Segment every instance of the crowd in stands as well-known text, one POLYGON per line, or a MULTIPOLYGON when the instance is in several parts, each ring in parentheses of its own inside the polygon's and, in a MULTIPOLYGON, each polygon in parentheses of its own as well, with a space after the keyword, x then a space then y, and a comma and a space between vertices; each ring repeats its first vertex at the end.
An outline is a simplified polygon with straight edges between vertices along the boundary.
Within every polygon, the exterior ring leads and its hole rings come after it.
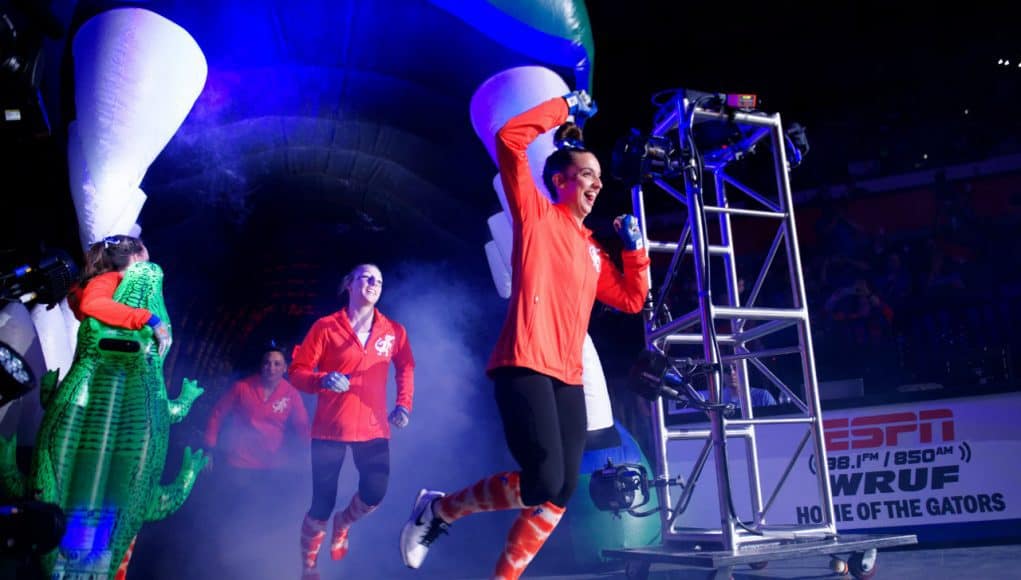
MULTIPOLYGON (((1017 302, 1021 286, 1016 228, 1021 218, 1021 177, 997 180, 997 192, 981 186, 981 180, 948 181, 943 172, 935 172, 932 183, 920 189, 918 197, 931 200, 931 226, 888 230, 882 226, 885 216, 868 213, 869 197, 821 201, 814 227, 815 243, 803 245, 802 251, 820 380, 863 377, 867 393, 880 393, 906 385, 929 383, 951 388, 1010 382, 1017 349, 1013 328, 1021 315, 1017 302), (1006 203, 995 210, 980 197, 994 195, 1006 203), (980 216, 976 206, 991 215, 980 216)), ((901 211, 925 211, 907 204, 901 211)))
MULTIPOLYGON (((985 389, 1010 388, 1020 361, 1021 348, 1014 330, 1021 322, 1021 237, 1016 234, 1021 218, 1021 172, 1005 173, 950 178, 942 171, 934 171, 904 187, 879 190, 850 186, 841 197, 821 195, 796 207, 799 241, 819 382, 861 380, 863 394, 883 397, 895 393, 930 389, 964 394, 985 389)), ((766 278, 754 306, 791 307, 790 283, 780 255, 766 278)), ((689 265, 681 270, 670 294, 671 315, 677 317, 695 308, 696 287, 689 265)), ((767 247, 758 252, 738 251, 739 284, 742 304, 747 304, 767 247)), ((764 360, 772 371, 795 389, 799 388, 801 372, 798 357, 787 355, 764 360)), ((752 350, 796 345, 795 329, 791 328, 747 345, 752 350)), ((778 401, 784 395, 754 369, 749 375, 750 386, 767 388, 778 401)), ((714 303, 721 303, 722 269, 718 260, 712 262, 714 303)), ((741 231, 735 230, 735 244, 742 244, 741 231)), ((661 276, 665 263, 653 272, 655 278, 661 276)), ((719 322, 718 331, 727 332, 726 323, 719 322)))

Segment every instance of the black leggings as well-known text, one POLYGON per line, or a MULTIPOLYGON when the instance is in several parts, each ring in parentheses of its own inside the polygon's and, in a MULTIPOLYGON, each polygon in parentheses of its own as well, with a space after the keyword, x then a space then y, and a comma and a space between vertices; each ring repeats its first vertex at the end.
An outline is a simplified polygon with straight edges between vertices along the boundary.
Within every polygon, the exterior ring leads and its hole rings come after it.
POLYGON ((522 501, 527 505, 539 505, 548 501, 564 508, 577 486, 586 437, 587 421, 583 389, 579 386, 570 385, 526 368, 508 367, 494 370, 491 374, 495 383, 495 397, 503 423, 505 436, 510 452, 521 468, 520 476, 522 501))
POLYGON ((317 520, 327 520, 335 508, 339 475, 345 458, 347 447, 351 447, 355 465, 359 474, 359 496, 368 506, 375 506, 381 502, 387 490, 390 467, 388 440, 381 438, 363 442, 347 442, 317 439, 311 440, 311 453, 313 496, 308 516, 317 520))

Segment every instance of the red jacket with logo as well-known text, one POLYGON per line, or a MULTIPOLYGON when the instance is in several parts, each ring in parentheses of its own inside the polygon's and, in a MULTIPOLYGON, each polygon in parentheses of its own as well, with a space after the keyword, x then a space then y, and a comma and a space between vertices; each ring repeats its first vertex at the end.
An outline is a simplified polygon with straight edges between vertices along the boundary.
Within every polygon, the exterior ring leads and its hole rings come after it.
POLYGON ((281 380, 267 399, 263 399, 260 375, 253 375, 237 382, 215 405, 209 418, 205 435, 205 443, 210 448, 218 446, 226 452, 228 463, 235 467, 251 469, 270 469, 280 467, 287 463, 287 458, 281 452, 288 425, 303 441, 309 437, 308 415, 298 391, 287 380, 281 380))
POLYGON ((641 310, 649 288, 647 272, 650 262, 644 249, 622 252, 624 272, 619 271, 606 253, 593 238, 590 230, 580 225, 565 206, 551 203, 539 190, 533 180, 526 152, 529 144, 541 134, 563 123, 569 113, 563 98, 554 98, 513 118, 497 133, 498 163, 514 226, 512 265, 512 289, 507 317, 487 369, 509 366, 526 367, 573 385, 582 384, 582 349, 595 299, 620 310, 634 313, 641 310))
POLYGON ((312 438, 351 442, 390 437, 386 389, 389 367, 392 362, 396 370, 396 403, 411 411, 414 387, 414 360, 406 331, 403 326, 385 317, 376 308, 370 335, 363 348, 349 322, 346 308, 316 321, 295 353, 289 372, 292 383, 302 390, 319 396, 312 427, 312 438), (337 393, 321 388, 320 381, 327 374, 334 371, 348 375, 351 389, 343 393, 337 393))

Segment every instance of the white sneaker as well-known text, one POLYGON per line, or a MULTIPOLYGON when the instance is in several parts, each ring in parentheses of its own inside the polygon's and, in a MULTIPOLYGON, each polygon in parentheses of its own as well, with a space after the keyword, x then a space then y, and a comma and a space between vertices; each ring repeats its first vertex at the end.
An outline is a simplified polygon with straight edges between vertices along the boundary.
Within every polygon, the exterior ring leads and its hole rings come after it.
POLYGON ((419 568, 425 558, 432 543, 436 540, 440 533, 445 533, 449 525, 433 513, 433 503, 445 494, 441 492, 421 489, 414 504, 411 516, 402 529, 400 537, 400 547, 403 560, 406 566, 413 569, 419 568))

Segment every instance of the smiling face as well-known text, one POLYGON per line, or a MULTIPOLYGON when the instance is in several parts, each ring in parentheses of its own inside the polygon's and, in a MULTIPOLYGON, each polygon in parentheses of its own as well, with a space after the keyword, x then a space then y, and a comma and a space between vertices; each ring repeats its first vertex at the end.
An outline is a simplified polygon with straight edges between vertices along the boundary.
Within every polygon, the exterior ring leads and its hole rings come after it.
POLYGON ((275 385, 283 376, 286 371, 287 367, 285 359, 282 353, 278 351, 268 351, 263 356, 260 371, 260 375, 266 385, 275 385))
POLYGON ((556 188, 558 203, 565 205, 580 222, 591 213, 596 199, 602 187, 601 176, 601 167, 595 155, 589 152, 577 152, 572 155, 572 164, 553 176, 553 182, 556 188))
POLYGON ((346 287, 351 300, 351 304, 355 306, 362 305, 370 305, 375 306, 379 299, 382 291, 383 278, 379 269, 373 265, 366 264, 358 267, 353 271, 351 280, 346 287))

